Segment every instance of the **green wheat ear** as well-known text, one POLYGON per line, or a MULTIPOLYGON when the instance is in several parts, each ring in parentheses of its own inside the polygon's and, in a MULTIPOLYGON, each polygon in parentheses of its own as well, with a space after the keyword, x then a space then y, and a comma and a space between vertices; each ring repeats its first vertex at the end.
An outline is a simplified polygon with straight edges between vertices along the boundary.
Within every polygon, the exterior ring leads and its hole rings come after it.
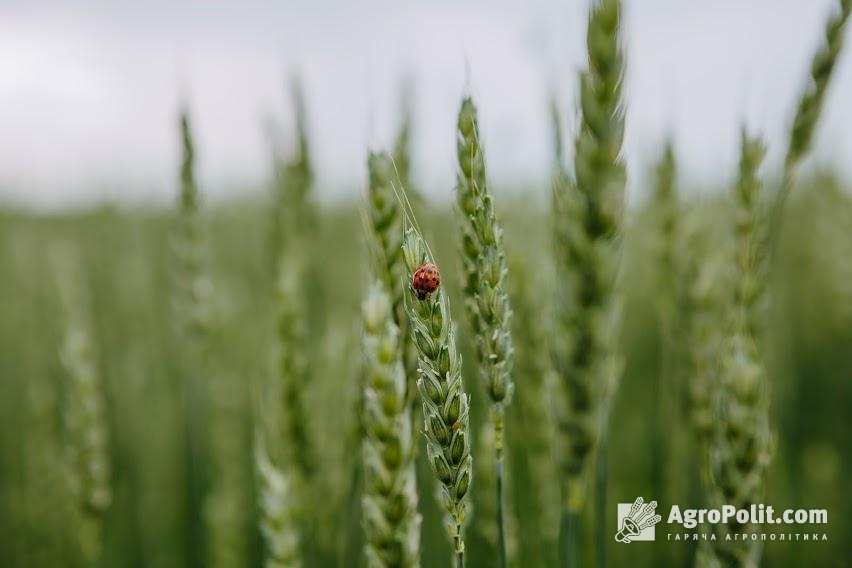
POLYGON ((825 95, 838 59, 843 47, 845 27, 852 11, 852 0, 839 0, 838 11, 829 18, 824 33, 826 39, 812 59, 809 82, 799 101, 790 132, 790 141, 784 164, 785 171, 791 172, 812 147, 814 132, 824 104, 825 95))
MULTIPOLYGON (((555 325, 552 347, 554 366, 559 378, 556 393, 557 455, 562 483, 563 505, 560 539, 560 556, 563 564, 576 564, 579 554, 578 529, 593 472, 597 471, 598 505, 602 506, 605 499, 605 461, 595 470, 595 459, 605 435, 611 403, 623 366, 617 343, 621 325, 621 296, 616 287, 621 267, 621 241, 626 172, 621 156, 624 133, 624 115, 622 103, 622 84, 624 61, 620 40, 621 4, 620 0, 597 0, 592 3, 586 42, 589 68, 580 74, 580 128, 575 140, 573 181, 560 165, 556 168, 553 196, 557 295, 554 307, 555 325)), ((558 152, 561 141, 557 118, 554 131, 557 139, 557 162, 561 162, 558 152)), ((602 563, 604 548, 599 543, 598 555, 602 563)))
POLYGON ((784 206, 793 188, 795 173, 798 166, 811 149, 815 132, 822 112, 827 91, 843 46, 846 25, 852 12, 852 0, 838 0, 838 10, 828 18, 824 33, 824 42, 814 55, 807 84, 799 100, 793 122, 790 129, 788 150, 785 156, 781 185, 773 205, 770 230, 771 247, 776 248, 784 206))
POLYGON ((298 568, 302 565, 300 547, 298 510, 295 505, 296 499, 292 483, 283 470, 276 468, 269 459, 260 427, 257 427, 254 437, 254 462, 258 485, 259 525, 266 549, 265 568, 298 568))
MULTIPOLYGON (((463 529, 465 522, 467 496, 470 490, 472 478, 472 461, 470 445, 469 412, 469 396, 464 390, 461 372, 461 356, 456 347, 455 334, 449 303, 442 288, 420 301, 410 284, 406 287, 405 306, 409 317, 410 333, 419 354, 419 362, 417 386, 423 406, 424 432, 426 438, 427 458, 440 486, 441 502, 448 516, 447 529, 453 542, 457 565, 463 567, 464 549, 463 529)), ((406 230, 402 249, 409 276, 413 274, 423 263, 435 262, 417 227, 409 226, 406 230)))
POLYGON ((102 380, 97 370, 95 347, 90 328, 89 299, 83 288, 76 248, 56 249, 57 280, 66 326, 59 358, 67 378, 65 423, 68 433, 67 455, 70 468, 72 493, 77 501, 79 529, 77 535, 81 551, 87 562, 94 564, 102 554, 104 518, 113 501, 109 452, 109 431, 104 408, 105 404, 102 380))
POLYGON ((316 470, 316 453, 311 441, 307 408, 305 398, 311 374, 309 332, 309 322, 312 315, 308 287, 312 256, 306 249, 311 244, 313 211, 311 197, 314 176, 308 139, 306 111, 301 83, 297 77, 292 80, 292 100, 295 112, 297 144, 296 152, 283 167, 276 207, 282 216, 282 229, 276 262, 276 287, 278 306, 277 329, 279 378, 282 390, 281 411, 282 438, 285 452, 287 473, 295 483, 302 483, 311 478, 316 470))
POLYGON ((420 517, 417 513, 417 498, 414 463, 416 443, 413 433, 411 414, 406 398, 406 378, 401 358, 399 329, 394 320, 394 314, 389 297, 380 283, 376 283, 370 290, 362 308, 363 318, 363 344, 365 360, 365 387, 363 399, 363 419, 364 431, 363 456, 365 487, 362 506, 364 527, 366 535, 365 552, 369 567, 419 567, 420 517))
POLYGON ((369 182, 368 187, 366 212, 369 240, 377 277, 382 281, 392 303, 395 324, 399 326, 403 337, 400 343, 404 366, 408 382, 407 395, 410 404, 413 404, 416 397, 416 386, 417 352, 409 338, 403 299, 406 285, 407 273, 402 253, 403 226, 405 212, 402 204, 398 197, 400 191, 408 192, 401 172, 397 174, 399 167, 391 156, 385 153, 370 153, 368 159, 369 182))
MULTIPOLYGON (((204 367, 209 345, 212 284, 205 269, 206 249, 203 241, 200 214, 200 194, 194 175, 195 151, 188 112, 184 110, 180 117, 180 129, 183 151, 180 175, 179 213, 174 243, 176 281, 173 302, 178 337, 183 352, 181 357, 182 391, 184 409, 185 465, 187 469, 188 515, 188 530, 193 541, 202 544, 206 530, 204 520, 204 507, 207 475, 204 466, 208 451, 208 440, 206 435, 207 393, 208 388, 204 367)), ((204 548, 192 545, 189 549, 189 564, 195 566, 204 562, 204 548)))
POLYGON ((585 479, 607 417, 609 405, 621 368, 615 342, 620 324, 620 302, 615 286, 620 267, 622 219, 625 184, 625 169, 620 156, 624 130, 621 92, 624 63, 619 40, 621 5, 617 0, 599 0, 594 3, 589 21, 587 44, 590 68, 581 75, 581 125, 576 140, 573 181, 559 173, 554 183, 555 247, 557 275, 556 338, 554 345, 554 364, 560 376, 561 400, 559 415, 558 441, 566 509, 580 511, 585 500, 585 479))
POLYGON ((507 562, 506 539, 504 523, 503 468, 505 405, 510 401, 513 389, 512 368, 514 351, 511 334, 511 309, 506 287, 507 266, 502 239, 502 230, 497 221, 493 201, 487 186, 484 155, 479 138, 477 111, 471 97, 466 97, 462 102, 457 121, 457 154, 459 167, 456 190, 464 281, 465 304, 471 329, 476 339, 479 372, 492 403, 491 414, 494 434, 495 476, 498 566, 505 566, 507 562))
MULTIPOLYGON (((711 476, 714 490, 713 498, 714 506, 730 504, 741 510, 762 500, 766 472, 771 459, 772 444, 768 410, 769 400, 767 374, 761 343, 764 320, 761 308, 764 289, 765 242, 762 237, 765 220, 760 196, 762 185, 757 173, 766 151, 763 142, 743 132, 739 179, 736 188, 737 210, 736 235, 736 277, 731 332, 722 352, 718 409, 710 455, 711 476)), ((730 523, 719 530, 739 537, 728 541, 725 534, 719 534, 712 550, 721 561, 742 566, 758 560, 760 553, 759 542, 742 537, 761 531, 759 526, 730 523)))
POLYGON ((470 97, 463 99, 458 120, 458 148, 459 171, 456 191, 459 211, 465 284, 466 306, 470 317, 472 330, 476 331, 480 370, 493 404, 501 404, 510 400, 513 387, 511 375, 513 350, 510 328, 511 312, 509 298, 505 290, 507 269, 501 229, 497 221, 492 198, 486 184, 484 157, 479 140, 477 111, 470 97))

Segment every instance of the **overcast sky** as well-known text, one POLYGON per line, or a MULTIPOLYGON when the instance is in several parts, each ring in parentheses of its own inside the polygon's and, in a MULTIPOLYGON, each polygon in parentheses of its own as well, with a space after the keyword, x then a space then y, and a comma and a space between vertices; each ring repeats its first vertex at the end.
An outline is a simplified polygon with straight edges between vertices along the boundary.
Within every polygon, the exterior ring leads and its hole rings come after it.
MULTIPOLYGON (((98 0, 62 2, 0 0, 0 200, 50 207, 90 200, 166 201, 174 195, 178 156, 176 113, 182 98, 189 102, 197 139, 200 179, 205 191, 219 197, 240 191, 257 190, 269 174, 270 150, 263 124, 273 117, 286 134, 291 125, 286 83, 289 70, 298 69, 305 84, 319 184, 323 197, 356 196, 364 182, 365 150, 389 145, 398 116, 400 82, 410 76, 416 88, 415 170, 424 189, 437 200, 448 196, 453 185, 455 116, 462 93, 469 88, 478 103, 491 183, 499 190, 527 180, 545 190, 549 164, 548 92, 556 88, 564 108, 574 108, 576 74, 583 64, 587 0, 463 2, 459 0, 259 1, 98 0)), ((629 60, 626 84, 628 127, 625 149, 634 200, 641 195, 641 183, 666 134, 675 139, 682 169, 690 179, 708 185, 729 180, 734 172, 741 121, 768 137, 775 162, 782 152, 791 114, 834 0, 625 0, 625 45, 629 60)), ((852 59, 847 52, 838 67, 818 137, 817 160, 852 174, 852 105, 841 103, 852 99, 852 59)))

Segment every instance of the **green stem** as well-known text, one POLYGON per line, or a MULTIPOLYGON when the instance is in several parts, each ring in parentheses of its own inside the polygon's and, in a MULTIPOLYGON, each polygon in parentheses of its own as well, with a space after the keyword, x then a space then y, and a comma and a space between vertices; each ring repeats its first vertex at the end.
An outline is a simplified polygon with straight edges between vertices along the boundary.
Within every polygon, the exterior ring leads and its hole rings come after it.
POLYGON ((202 405, 202 391, 194 372, 186 376, 184 382, 184 415, 186 454, 185 464, 186 494, 186 541, 187 565, 191 567, 201 567, 204 563, 204 549, 203 504, 205 483, 203 469, 204 459, 201 434, 203 430, 202 405))
POLYGON ((778 194, 771 206, 771 210, 769 214, 767 234, 767 253, 769 256, 769 262, 774 263, 780 239, 784 214, 785 205, 793 186, 793 171, 792 166, 785 164, 781 182, 778 194))
POLYGON ((608 437, 605 432, 600 443, 599 451, 596 469, 596 484, 595 503, 596 509, 595 514, 597 555, 596 564, 598 568, 604 568, 607 566, 606 557, 606 547, 609 541, 608 534, 606 527, 607 493, 608 451, 608 437))
POLYGON ((580 555, 578 549, 580 526, 580 513, 565 507, 562 512, 559 541, 560 543, 560 565, 564 568, 572 568, 580 566, 580 555))
MULTIPOLYGON (((346 517, 349 521, 347 524, 348 528, 344 548, 344 560, 356 558, 360 560, 363 544, 363 540, 359 522, 361 513, 360 506, 361 502, 360 498, 362 493, 362 466, 360 462, 356 462, 351 473, 351 487, 346 506, 347 511, 346 517)), ((360 451, 360 444, 357 445, 360 451)), ((361 455, 360 452, 356 455, 361 455)))
POLYGON ((504 408, 502 403, 496 403, 493 408, 493 414, 495 442, 496 501, 498 540, 498 560, 497 564, 498 568, 506 568, 507 564, 507 554, 504 512, 503 483, 503 448, 504 426, 504 408))
POLYGON ((459 522, 456 525, 456 536, 454 537, 455 545, 455 550, 456 568, 464 568, 464 544, 462 536, 462 526, 459 522))

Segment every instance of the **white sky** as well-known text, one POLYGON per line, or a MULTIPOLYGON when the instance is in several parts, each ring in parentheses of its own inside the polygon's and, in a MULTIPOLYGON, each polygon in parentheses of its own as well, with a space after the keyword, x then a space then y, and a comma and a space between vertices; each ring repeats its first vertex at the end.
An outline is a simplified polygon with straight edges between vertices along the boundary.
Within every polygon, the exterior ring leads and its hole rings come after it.
MULTIPOLYGON (((273 116, 287 133, 291 123, 285 83, 290 69, 299 69, 306 87, 319 185, 323 196, 357 195, 364 182, 365 151, 390 143, 398 116, 400 82, 409 75, 416 86, 416 172, 424 189, 437 200, 448 196, 454 183, 454 124, 460 98, 468 84, 478 105, 492 186, 499 190, 527 180, 547 192, 550 134, 547 110, 548 93, 555 84, 565 108, 574 105, 575 76, 583 61, 587 0, 544 1, 373 0, 345 1, 107 1, 52 2, 0 0, 0 200, 50 207, 98 199, 162 202, 173 199, 178 159, 176 115, 181 98, 189 99, 197 140, 202 189, 217 196, 255 189, 268 177, 270 148, 262 124, 273 116)), ((625 148, 634 200, 665 135, 674 136, 684 174, 705 186, 725 181, 733 176, 741 120, 768 137, 775 164, 782 151, 794 104, 808 73, 809 61, 835 0, 625 0, 625 44, 629 59, 626 86, 628 129, 625 148)), ((852 100, 852 56, 846 53, 838 67, 818 137, 817 159, 852 174, 852 106, 841 102, 852 100)))

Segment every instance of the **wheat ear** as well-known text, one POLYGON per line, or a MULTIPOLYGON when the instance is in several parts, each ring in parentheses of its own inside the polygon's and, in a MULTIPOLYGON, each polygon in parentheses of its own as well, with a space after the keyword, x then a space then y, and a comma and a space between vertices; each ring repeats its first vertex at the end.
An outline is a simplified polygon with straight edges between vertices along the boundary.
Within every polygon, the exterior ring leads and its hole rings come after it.
POLYGON ((784 162, 781 185, 773 205, 770 230, 773 251, 777 243, 784 206, 792 190, 797 167, 811 149, 816 128, 823 109, 827 91, 843 46, 845 29, 852 9, 852 0, 838 0, 838 10, 829 17, 824 32, 824 41, 814 55, 807 84, 799 100, 790 130, 788 147, 784 162))
MULTIPOLYGON (((765 241, 760 237, 765 226, 758 173, 765 151, 762 140, 751 138, 743 131, 739 179, 736 188, 737 210, 736 235, 736 279, 734 291, 734 319, 731 333, 723 349, 721 364, 721 383, 716 424, 710 458, 712 479, 715 492, 715 505, 730 504, 740 509, 761 501, 765 480, 765 474, 771 458, 771 436, 768 413, 768 388, 765 365, 760 346, 762 319, 761 301, 764 291, 765 241)), ((725 563, 748 567, 757 562, 760 550, 755 541, 742 537, 761 530, 759 526, 731 521, 722 529, 731 534, 739 535, 738 539, 726 540, 723 534, 714 544, 715 556, 725 563)))
POLYGON ((407 270, 402 256, 403 219, 404 215, 402 206, 397 198, 398 194, 404 187, 407 195, 408 190, 403 184, 402 172, 398 173, 399 165, 395 166, 395 159, 384 153, 371 153, 368 158, 369 183, 367 195, 367 205, 368 231, 378 278, 382 281, 392 303, 394 321, 401 331, 400 347, 402 351, 402 358, 407 379, 407 398, 412 404, 416 397, 416 384, 417 352, 407 332, 407 319, 403 302, 406 276, 407 270))
POLYGON ((79 507, 79 539, 80 549, 87 565, 95 565, 102 551, 102 534, 104 516, 112 503, 111 474, 109 454, 109 431, 104 412, 104 396, 102 382, 96 367, 94 348, 87 311, 90 304, 88 297, 84 292, 75 249, 65 249, 57 259, 57 278, 66 324, 60 359, 68 379, 65 414, 65 423, 68 433, 68 454, 73 492, 79 507))
POLYGON ((620 304, 615 285, 620 266, 622 215, 626 174, 620 155, 624 132, 624 118, 621 93, 624 64, 620 42, 621 4, 618 0, 598 0, 593 3, 588 25, 587 45, 589 67, 580 77, 581 122, 575 145, 574 182, 561 173, 557 175, 554 186, 557 279, 556 328, 553 350, 555 367, 560 376, 560 400, 558 412, 558 445, 563 481, 563 562, 567 563, 576 546, 572 543, 576 518, 584 503, 593 452, 597 449, 605 428, 611 399, 622 367, 616 343, 620 327, 620 304))
POLYGON ((363 447, 365 490, 362 509, 366 540, 365 552, 370 567, 419 567, 420 518, 417 512, 417 499, 414 464, 415 448, 410 410, 406 397, 406 379, 400 355, 400 333, 394 319, 390 298, 380 283, 375 283, 362 307, 364 327, 363 343, 365 360, 365 390, 363 398, 363 421, 365 437, 363 447))
POLYGON ((492 403, 491 414, 494 433, 498 567, 505 567, 507 562, 503 489, 505 404, 511 399, 513 387, 512 378, 513 346, 510 328, 512 314, 506 288, 507 267, 502 241, 502 230, 497 221, 492 198, 488 191, 483 150, 480 144, 477 111, 472 99, 467 97, 462 102, 458 117, 457 132, 457 152, 459 167, 456 190, 462 248, 462 261, 464 276, 465 305, 476 341, 479 370, 492 403))
POLYGON ((187 508, 189 539, 187 564, 194 568, 205 565, 206 531, 203 508, 207 490, 208 476, 204 467, 207 451, 206 427, 205 423, 207 386, 204 381, 204 368, 209 330, 209 312, 212 287, 204 266, 204 246, 202 241, 200 211, 200 194, 195 178, 195 151, 188 112, 184 110, 180 117, 180 128, 183 152, 180 175, 179 215, 174 244, 175 257, 177 261, 174 306, 178 334, 183 352, 182 360, 185 450, 185 469, 188 499, 187 508))
POLYGON ((283 470, 275 467, 269 459, 264 440, 258 425, 254 437, 254 462, 257 478, 260 515, 259 524, 266 548, 265 568, 298 568, 302 565, 299 532, 297 528, 299 522, 297 509, 294 505, 295 497, 292 483, 283 470))
MULTIPOLYGON (((463 566, 464 556, 463 528, 465 520, 466 500, 472 481, 472 459, 470 449, 469 416, 469 398, 463 387, 461 371, 461 357, 457 349, 449 303, 443 290, 439 289, 421 301, 409 283, 406 290, 405 303, 410 322, 410 334, 419 352, 418 387, 423 405, 424 433, 426 438, 427 458, 440 484, 441 501, 448 516, 448 532, 453 543, 457 566, 463 566)), ((403 243, 403 255, 410 276, 425 262, 435 262, 417 228, 407 227, 403 243)))

